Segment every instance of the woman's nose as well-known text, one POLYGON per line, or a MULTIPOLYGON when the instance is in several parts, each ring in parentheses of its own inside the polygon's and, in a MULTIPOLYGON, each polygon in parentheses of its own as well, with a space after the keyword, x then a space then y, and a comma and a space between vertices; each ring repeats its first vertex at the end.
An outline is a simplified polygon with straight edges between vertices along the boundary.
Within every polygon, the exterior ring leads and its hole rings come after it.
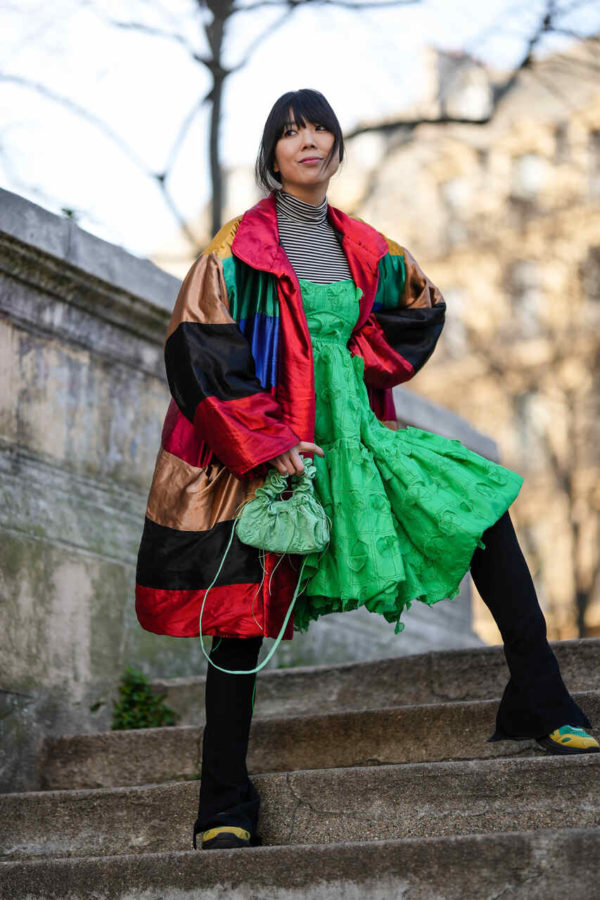
POLYGON ((303 142, 304 146, 315 146, 316 144, 314 135, 312 131, 304 133, 304 138, 303 142))

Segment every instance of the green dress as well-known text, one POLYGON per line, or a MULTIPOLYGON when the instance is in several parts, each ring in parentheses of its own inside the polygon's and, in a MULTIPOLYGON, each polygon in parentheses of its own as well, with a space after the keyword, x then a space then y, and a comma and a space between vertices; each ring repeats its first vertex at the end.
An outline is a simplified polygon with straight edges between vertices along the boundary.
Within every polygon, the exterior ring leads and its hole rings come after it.
POLYGON ((456 596, 477 545, 483 548, 482 533, 500 518, 517 496, 523 481, 522 476, 467 449, 461 442, 413 427, 393 430, 382 424, 371 409, 363 377, 364 359, 350 353, 347 344, 358 317, 361 291, 351 279, 322 284, 298 278, 313 349, 315 380, 315 442, 324 450, 324 458, 315 454, 315 491, 331 521, 331 539, 327 550, 307 555, 303 577, 310 576, 295 605, 294 628, 302 632, 321 615, 355 609, 361 605, 395 623, 397 632, 405 628, 399 617, 415 598, 429 605, 456 596))

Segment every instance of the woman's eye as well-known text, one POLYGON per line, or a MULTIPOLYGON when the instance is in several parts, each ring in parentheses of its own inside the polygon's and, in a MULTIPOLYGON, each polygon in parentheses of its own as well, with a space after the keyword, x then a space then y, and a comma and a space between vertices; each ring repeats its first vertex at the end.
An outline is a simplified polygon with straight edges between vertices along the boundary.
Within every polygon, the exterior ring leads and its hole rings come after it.
MULTIPOLYGON (((283 136, 287 136, 290 132, 294 132, 297 130, 293 128, 288 128, 283 132, 283 136)), ((321 123, 317 123, 315 127, 318 128, 322 129, 327 131, 328 129, 323 125, 321 123)))

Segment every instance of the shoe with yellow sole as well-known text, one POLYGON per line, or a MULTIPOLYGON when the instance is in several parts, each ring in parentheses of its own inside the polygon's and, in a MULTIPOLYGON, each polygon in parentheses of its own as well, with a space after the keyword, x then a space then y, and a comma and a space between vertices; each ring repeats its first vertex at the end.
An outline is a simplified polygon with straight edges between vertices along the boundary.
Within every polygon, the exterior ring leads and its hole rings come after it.
POLYGON ((600 752, 600 745, 597 740, 586 732, 583 728, 569 725, 565 725, 556 729, 546 736, 537 739, 537 744, 549 753, 557 755, 572 755, 576 754, 600 752))
POLYGON ((219 849, 243 847, 250 846, 252 837, 250 832, 245 829, 234 826, 219 826, 207 830, 202 833, 202 849, 219 849))

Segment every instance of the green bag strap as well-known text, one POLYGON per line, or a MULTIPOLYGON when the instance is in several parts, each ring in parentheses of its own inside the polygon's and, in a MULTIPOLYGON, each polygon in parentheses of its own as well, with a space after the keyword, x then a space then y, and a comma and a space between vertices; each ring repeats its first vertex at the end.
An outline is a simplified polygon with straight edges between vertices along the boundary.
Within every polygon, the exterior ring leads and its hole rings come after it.
POLYGON ((219 666, 212 661, 203 644, 202 625, 202 617, 206 599, 209 591, 214 585, 222 568, 232 543, 237 523, 237 518, 234 520, 229 543, 216 574, 212 582, 206 590, 203 600, 199 618, 199 633, 202 650, 210 665, 219 670, 228 674, 250 674, 257 673, 266 665, 273 655, 282 639, 298 595, 300 591, 300 586, 303 572, 307 557, 305 554, 300 571, 295 591, 280 631, 271 649, 263 661, 256 668, 245 670, 229 670, 219 666))

